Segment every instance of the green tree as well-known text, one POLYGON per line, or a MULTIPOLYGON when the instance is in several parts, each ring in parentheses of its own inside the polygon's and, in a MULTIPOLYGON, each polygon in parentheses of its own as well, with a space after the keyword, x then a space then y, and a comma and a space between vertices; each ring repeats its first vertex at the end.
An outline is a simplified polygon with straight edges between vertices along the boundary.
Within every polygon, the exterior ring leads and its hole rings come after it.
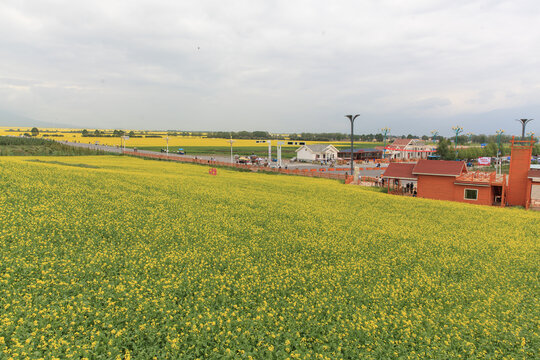
POLYGON ((270 138, 270 136, 268 132, 264 131, 253 131, 252 136, 256 139, 266 139, 270 138))
POLYGON ((497 144, 493 142, 491 142, 487 144, 485 148, 485 152, 486 156, 490 156, 494 157, 497 156, 498 148, 497 144))
POLYGON ((82 136, 84 137, 89 136, 89 134, 88 130, 84 129, 82 132, 82 136))
POLYGON ((38 128, 34 127, 31 130, 32 137, 33 135, 34 137, 39 135, 39 131, 38 128))
POLYGON ((455 158, 455 154, 453 150, 450 149, 450 141, 446 139, 441 138, 438 145, 437 151, 436 153, 442 158, 440 159, 445 159, 450 160, 455 158))

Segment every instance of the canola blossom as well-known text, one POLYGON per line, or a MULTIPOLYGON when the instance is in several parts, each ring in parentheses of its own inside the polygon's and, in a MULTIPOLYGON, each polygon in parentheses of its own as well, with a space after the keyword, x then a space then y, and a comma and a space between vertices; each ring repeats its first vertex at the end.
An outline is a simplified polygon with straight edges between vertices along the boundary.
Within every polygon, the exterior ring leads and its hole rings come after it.
MULTIPOLYGON (((97 142, 102 145, 117 146, 122 146, 124 143, 120 137, 95 137, 89 136, 83 137, 80 129, 59 129, 50 128, 41 130, 47 130, 56 131, 52 134, 61 136, 49 137, 54 140, 94 144, 97 142)), ((169 136, 168 143, 170 147, 184 147, 194 146, 219 147, 230 146, 229 139, 213 138, 209 138, 197 136, 182 136, 169 136)), ((141 131, 137 131, 138 135, 143 137, 131 137, 125 141, 125 147, 165 147, 167 143, 165 137, 167 136, 163 131, 159 132, 153 131, 145 131, 143 135, 140 135, 141 131), (153 136, 158 135, 162 137, 144 137, 147 136, 153 136)), ((262 149, 269 147, 266 142, 258 143, 254 140, 246 139, 234 139, 233 147, 259 147, 262 149)), ((29 133, 31 129, 20 129, 20 131, 7 131, 14 128, 2 127, 0 130, 0 135, 22 136, 25 133, 29 133)), ((350 144, 350 142, 344 142, 304 141, 308 144, 321 143, 325 143, 337 145, 350 144)), ((44 136, 49 134, 43 132, 38 135, 38 139, 44 136)), ((272 146, 277 146, 277 140, 272 140, 272 146)), ((297 148, 297 145, 284 145, 297 148)), ((112 129, 107 131, 112 134, 112 129)), ((363 144, 358 142, 356 144, 363 144)))
POLYGON ((118 156, 88 157, 42 157, 37 159, 0 157, 0 357, 4 359, 153 359, 179 358, 186 359, 249 359, 512 358, 538 358, 540 346, 539 265, 540 213, 393 196, 348 186, 332 180, 220 170, 212 177, 205 166, 154 161, 118 156))

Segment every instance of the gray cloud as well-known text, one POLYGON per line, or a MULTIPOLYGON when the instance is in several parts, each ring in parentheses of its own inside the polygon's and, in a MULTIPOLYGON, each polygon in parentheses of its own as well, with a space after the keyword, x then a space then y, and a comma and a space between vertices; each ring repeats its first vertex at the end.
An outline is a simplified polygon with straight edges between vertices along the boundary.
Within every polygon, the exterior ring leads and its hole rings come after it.
MULTIPOLYGON (((537 116, 530 110, 539 108, 540 96, 540 29, 534 26, 540 19, 540 4, 535 1, 497 1, 479 0, 457 1, 339 1, 208 1, 188 2, 166 1, 59 1, 22 2, 7 0, 0 5, 0 108, 32 118, 82 126, 148 128, 209 129, 223 130, 266 129, 273 131, 348 131, 343 113, 361 112, 361 132, 372 132, 389 125, 394 133, 427 133, 435 127, 443 134, 450 134, 449 124, 457 121, 469 131, 490 133, 498 128, 513 127, 513 118, 537 116), (472 121, 483 114, 489 114, 490 122, 472 121), (516 112, 508 119, 508 110, 516 112)), ((529 127, 539 129, 533 121, 529 127)))

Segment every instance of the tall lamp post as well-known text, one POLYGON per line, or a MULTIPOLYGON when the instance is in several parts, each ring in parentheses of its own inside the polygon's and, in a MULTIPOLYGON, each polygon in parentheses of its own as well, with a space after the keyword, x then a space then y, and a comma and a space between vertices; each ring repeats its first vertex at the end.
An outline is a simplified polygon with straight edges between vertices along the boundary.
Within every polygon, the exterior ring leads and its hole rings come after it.
POLYGON ((466 134, 468 137, 468 142, 471 143, 472 143, 472 135, 475 135, 471 132, 469 132, 466 134))
POLYGON ((525 131, 527 123, 528 123, 534 119, 518 119, 515 121, 519 121, 521 123, 522 127, 522 140, 526 139, 525 138, 525 131))
POLYGON ((440 133, 436 130, 432 130, 431 132, 433 141, 435 142, 437 137, 439 134, 440 133))
POLYGON ((383 160, 385 158, 386 146, 386 141, 387 135, 390 131, 392 129, 388 128, 384 128, 382 129, 381 129, 383 137, 383 152, 382 156, 383 160))
POLYGON ((455 126, 451 128, 455 133, 455 147, 456 159, 457 157, 457 146, 458 136, 462 131, 463 133, 463 128, 459 126, 455 126))
POLYGON ((502 156, 501 147, 501 137, 504 132, 504 130, 500 129, 496 131, 497 136, 498 150, 497 156, 498 158, 501 154, 502 156))
POLYGON ((360 116, 360 114, 355 114, 357 115, 344 115, 350 120, 351 126, 351 153, 350 157, 351 165, 351 171, 350 175, 353 175, 354 173, 353 149, 354 143, 354 130, 353 132, 354 121, 356 118, 360 116))

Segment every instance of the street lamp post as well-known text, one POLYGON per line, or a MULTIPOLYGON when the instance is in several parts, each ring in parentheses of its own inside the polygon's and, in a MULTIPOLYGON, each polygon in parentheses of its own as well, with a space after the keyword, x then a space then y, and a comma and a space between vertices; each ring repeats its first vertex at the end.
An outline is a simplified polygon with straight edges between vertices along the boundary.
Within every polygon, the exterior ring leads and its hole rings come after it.
POLYGON ((497 155, 497 159, 496 170, 497 174, 501 174, 502 172, 502 161, 500 157, 502 155, 501 146, 501 139, 502 135, 504 132, 504 130, 500 129, 496 131, 497 137, 498 148, 497 155))
POLYGON ((459 126, 455 126, 451 128, 455 133, 455 147, 456 159, 457 157, 457 146, 458 136, 462 131, 463 133, 463 128, 459 126))
POLYGON ((432 136, 432 140, 435 142, 437 137, 439 134, 437 130, 432 130, 431 132, 432 136))
POLYGON ((169 138, 170 137, 166 136, 166 154, 168 157, 169 153, 169 146, 168 144, 169 138))
POLYGON ((470 132, 466 134, 468 137, 468 142, 472 144, 472 135, 475 135, 471 132, 470 132))
POLYGON ((388 128, 384 128, 382 129, 381 129, 383 137, 383 153, 382 157, 383 159, 385 158, 386 146, 386 141, 387 135, 390 131, 392 129, 388 128))
POLYGON ((359 114, 355 114, 357 115, 344 115, 350 120, 351 126, 351 152, 350 156, 351 166, 351 171, 350 175, 353 175, 354 171, 353 151, 354 143, 354 127, 353 129, 355 119, 361 115, 359 114))
POLYGON ((525 138, 525 131, 527 123, 528 123, 534 119, 518 119, 515 121, 519 121, 521 123, 522 127, 522 140, 526 139, 525 138))
POLYGON ((502 156, 501 147, 501 137, 504 132, 504 130, 500 129, 496 131, 497 136, 498 150, 497 156, 498 158, 501 154, 502 156))

